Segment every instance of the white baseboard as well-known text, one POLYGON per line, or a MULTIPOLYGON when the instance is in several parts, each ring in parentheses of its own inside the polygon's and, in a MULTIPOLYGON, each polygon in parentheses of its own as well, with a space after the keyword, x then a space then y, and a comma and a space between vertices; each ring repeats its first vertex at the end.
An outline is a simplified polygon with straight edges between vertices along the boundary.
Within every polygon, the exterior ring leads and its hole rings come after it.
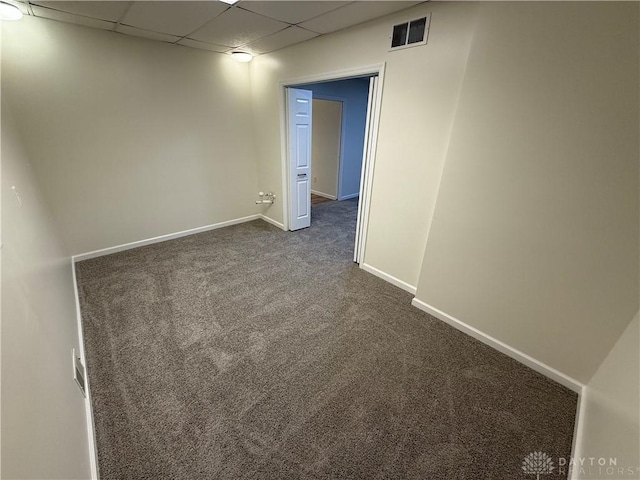
MULTIPOLYGON (((579 395, 577 413, 576 411, 576 416, 572 446, 571 457, 573 459, 580 459, 583 455, 583 447, 582 442, 583 440, 587 398, 588 393, 588 389, 585 385, 579 395)), ((579 474, 580 468, 572 468, 570 474, 569 480, 579 480, 579 474)))
POLYGON ((343 196, 338 198, 338 200, 342 201, 347 200, 358 197, 359 196, 359 192, 357 192, 355 193, 343 196))
MULTIPOLYGON (((84 347, 84 339, 75 266, 76 262, 111 254, 135 248, 195 234, 242 223, 258 219, 262 219, 284 230, 282 224, 261 214, 249 216, 218 223, 142 240, 76 255, 71 257, 72 276, 75 299, 80 358, 86 370, 87 365, 84 347)), ((86 384, 85 409, 87 426, 90 467, 92 480, 99 480, 99 467, 97 459, 97 452, 89 383, 87 373, 86 384)))
POLYGON ((107 255, 139 247, 191 235, 250 221, 260 218, 264 218, 264 216, 256 214, 205 226, 190 229, 178 232, 132 242, 72 256, 73 263, 89 259, 107 255))
POLYGON ((416 287, 413 286, 382 271, 363 262, 360 264, 360 268, 390 283, 406 291, 415 295, 416 291, 416 287))
POLYGON ((278 222, 267 216, 263 214, 260 214, 260 218, 266 222, 271 224, 283 230, 285 230, 284 226, 282 223, 278 222))
POLYGON ((428 313, 461 331, 473 337, 529 367, 536 371, 561 384, 577 393, 581 393, 584 386, 582 383, 570 377, 534 358, 481 331, 416 298, 412 299, 412 305, 428 313))
POLYGON ((75 265, 75 260, 71 260, 73 286, 75 298, 76 316, 77 321, 78 339, 79 344, 78 351, 81 360, 85 368, 85 387, 86 393, 85 400, 85 412, 88 440, 89 461, 92 480, 99 480, 99 470, 95 432, 92 409, 91 395, 87 370, 87 365, 84 346, 84 340, 77 283, 75 265))
POLYGON ((319 191, 313 190, 311 190, 311 193, 319 196, 333 200, 335 200, 338 198, 334 195, 332 195, 324 193, 319 191))

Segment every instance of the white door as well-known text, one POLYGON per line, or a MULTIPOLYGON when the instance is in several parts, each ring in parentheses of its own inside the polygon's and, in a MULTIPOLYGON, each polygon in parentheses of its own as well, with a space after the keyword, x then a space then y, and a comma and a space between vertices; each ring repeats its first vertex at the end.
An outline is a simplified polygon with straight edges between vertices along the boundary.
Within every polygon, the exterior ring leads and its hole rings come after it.
POLYGON ((358 208, 358 212, 354 253, 354 262, 359 263, 363 261, 366 239, 364 234, 367 230, 370 199, 368 194, 371 190, 371 185, 373 180, 372 163, 372 158, 376 149, 376 137, 378 113, 376 109, 378 94, 378 77, 374 76, 370 78, 368 105, 367 110, 364 145, 358 208))
POLYGON ((290 210, 289 229, 293 231, 311 226, 311 184, 312 118, 312 92, 307 90, 287 88, 288 139, 289 159, 289 172, 290 210))

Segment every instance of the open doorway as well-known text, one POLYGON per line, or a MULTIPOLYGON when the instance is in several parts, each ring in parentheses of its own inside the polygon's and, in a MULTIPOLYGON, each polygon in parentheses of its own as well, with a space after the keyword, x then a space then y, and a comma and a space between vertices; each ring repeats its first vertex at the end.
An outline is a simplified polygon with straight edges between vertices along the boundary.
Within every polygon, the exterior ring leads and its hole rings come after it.
POLYGON ((342 180, 341 168, 345 162, 343 145, 348 139, 345 131, 345 100, 318 97, 314 92, 312 106, 312 155, 311 180, 311 203, 312 207, 317 204, 340 200, 339 187, 342 180))
POLYGON ((366 235, 375 153, 375 140, 377 136, 378 116, 381 93, 378 87, 383 71, 383 65, 363 69, 359 75, 351 71, 349 75, 337 73, 282 84, 285 101, 283 138, 286 154, 283 160, 283 178, 286 186, 284 194, 284 217, 287 221, 285 229, 297 230, 312 226, 313 211, 326 215, 332 208, 343 216, 352 215, 353 221, 344 222, 354 228, 353 260, 358 263, 364 258, 366 235), (334 203, 329 208, 326 203, 334 203))
POLYGON ((359 197, 367 115, 369 84, 369 76, 343 80, 339 80, 299 85, 294 88, 312 91, 312 146, 311 187, 312 199, 319 201, 318 197, 332 200, 343 201, 359 197))

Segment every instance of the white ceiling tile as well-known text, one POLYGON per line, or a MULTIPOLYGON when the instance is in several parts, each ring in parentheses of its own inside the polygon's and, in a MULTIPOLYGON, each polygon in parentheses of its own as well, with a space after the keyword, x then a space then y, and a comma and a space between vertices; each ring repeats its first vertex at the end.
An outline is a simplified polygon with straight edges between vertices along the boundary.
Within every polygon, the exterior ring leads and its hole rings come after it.
POLYGON ((318 34, 292 25, 291 27, 260 39, 241 48, 247 50, 255 54, 261 54, 271 52, 318 36, 318 34))
POLYGON ((45 18, 76 24, 99 29, 110 30, 115 26, 115 23, 72 14, 46 8, 44 8, 33 5, 31 6, 35 16, 45 18))
POLYGON ((405 9, 422 2, 410 1, 357 1, 308 21, 301 23, 300 26, 319 33, 328 33, 340 30, 355 25, 405 9))
POLYGON ((155 40, 166 42, 174 43, 180 39, 180 37, 163 33, 160 33, 148 30, 140 29, 132 27, 125 25, 119 25, 115 28, 117 32, 129 35, 155 40))
POLYGON ((113 22, 117 22, 129 7, 132 2, 126 1, 42 1, 34 0, 32 4, 44 6, 48 8, 84 16, 113 22))
POLYGON ((278 20, 294 24, 313 18, 350 3, 345 1, 243 1, 239 4, 241 8, 278 20))
POLYGON ((232 8, 208 23, 189 37, 193 39, 215 44, 236 47, 251 42, 289 26, 288 24, 267 18, 263 16, 237 8, 232 8))
POLYGON ((135 1, 120 23, 148 30, 181 36, 187 35, 228 9, 228 5, 215 1, 135 1))
POLYGON ((179 41, 178 44, 181 45, 201 49, 222 53, 229 51, 230 49, 229 47, 223 46, 202 42, 197 41, 186 38, 179 41))

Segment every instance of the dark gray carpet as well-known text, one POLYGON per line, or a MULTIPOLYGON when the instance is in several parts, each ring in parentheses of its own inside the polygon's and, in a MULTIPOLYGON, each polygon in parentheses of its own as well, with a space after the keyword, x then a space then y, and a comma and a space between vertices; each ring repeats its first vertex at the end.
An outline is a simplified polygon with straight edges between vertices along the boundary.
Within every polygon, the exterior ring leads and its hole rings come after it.
POLYGON ((77 265, 90 383, 92 393, 101 479, 123 479, 532 479, 521 468, 524 456, 535 450, 569 458, 577 396, 572 392, 411 306, 411 295, 359 269, 352 261, 356 202, 325 202, 314 207, 312 228, 288 234, 260 220, 81 262, 77 265))

